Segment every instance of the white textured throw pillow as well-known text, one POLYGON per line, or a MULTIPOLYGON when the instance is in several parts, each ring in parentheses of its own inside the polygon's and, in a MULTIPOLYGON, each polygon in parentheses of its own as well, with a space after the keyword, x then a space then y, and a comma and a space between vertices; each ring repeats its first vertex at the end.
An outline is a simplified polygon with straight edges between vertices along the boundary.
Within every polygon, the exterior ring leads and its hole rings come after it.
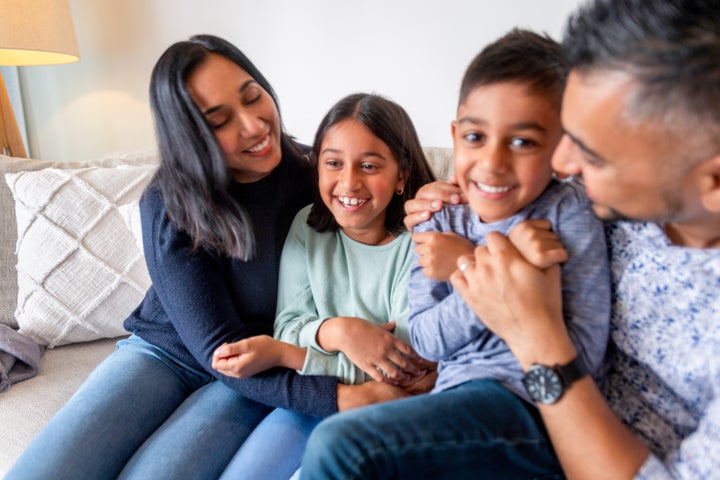
POLYGON ((124 335, 123 321, 142 299, 150 283, 142 253, 118 209, 122 205, 137 201, 155 171, 157 166, 125 166, 110 168, 88 168, 75 170, 49 169, 5 175, 14 196, 18 229, 17 263, 19 294, 15 316, 21 331, 50 348, 66 344, 124 335))

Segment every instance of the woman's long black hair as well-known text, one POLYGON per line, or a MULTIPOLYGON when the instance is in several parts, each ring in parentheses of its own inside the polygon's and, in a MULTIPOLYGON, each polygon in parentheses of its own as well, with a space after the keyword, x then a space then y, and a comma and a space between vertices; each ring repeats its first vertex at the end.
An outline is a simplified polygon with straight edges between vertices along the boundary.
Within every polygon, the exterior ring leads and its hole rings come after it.
MULTIPOLYGON (((193 239, 194 249, 205 248, 230 257, 246 260, 252 257, 255 245, 251 221, 244 209, 230 194, 230 188, 234 181, 227 165, 225 156, 203 114, 193 101, 186 87, 187 78, 212 54, 222 55, 242 68, 270 95, 279 111, 278 101, 270 84, 255 66, 237 47, 225 40, 211 35, 198 35, 172 45, 161 55, 152 72, 149 92, 161 162, 154 182, 159 184, 169 217, 174 224, 193 239)), ((281 151, 283 159, 298 163, 303 162, 299 148, 283 128, 281 134, 281 151)))
MULTIPOLYGON (((313 161, 317 178, 317 164, 322 141, 329 129, 344 120, 353 120, 362 124, 387 145, 399 164, 400 170, 408 173, 402 194, 394 195, 386 210, 385 227, 390 234, 397 235, 403 231, 404 203, 414 197, 420 187, 435 180, 435 176, 425 156, 414 126, 409 116, 401 106, 390 100, 379 95, 370 93, 356 93, 343 98, 334 105, 323 119, 316 133, 313 146, 313 161)), ((308 224, 319 232, 336 231, 340 227, 317 191, 316 197, 307 220, 308 224)))

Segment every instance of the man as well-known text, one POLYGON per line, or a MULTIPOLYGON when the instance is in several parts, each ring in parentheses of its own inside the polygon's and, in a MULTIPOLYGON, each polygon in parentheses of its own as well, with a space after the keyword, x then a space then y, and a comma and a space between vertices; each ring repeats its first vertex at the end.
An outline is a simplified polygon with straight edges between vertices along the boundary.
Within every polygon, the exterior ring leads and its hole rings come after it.
MULTIPOLYGON (((570 478, 713 478, 720 475, 720 260, 720 7, 718 0, 598 0, 581 8, 570 20, 562 43, 571 68, 563 101, 562 118, 566 134, 554 157, 554 168, 582 179, 596 215, 611 222, 608 227, 614 295, 610 351, 611 368, 606 389, 599 388, 583 371, 562 320, 558 266, 541 270, 530 265, 506 237, 491 233, 473 255, 460 256, 451 282, 486 325, 505 340, 526 371, 525 383, 531 397, 535 399, 565 473, 570 478)), ((364 435, 398 435, 405 425, 400 417, 391 428, 363 419, 365 408, 346 421, 340 415, 317 430, 318 438, 334 433, 339 441, 318 446, 312 440, 307 449, 327 448, 302 467, 307 476, 321 469, 316 464, 343 465, 338 450, 357 471, 389 458, 401 473, 408 458, 398 447, 381 453, 365 450, 361 436, 345 442, 341 436, 353 432, 340 427, 363 425, 364 435)), ((420 222, 432 208, 427 199, 408 204, 408 225, 420 222)), ((449 455, 445 465, 448 477, 453 477, 456 459, 449 455)), ((450 188, 426 195, 449 200, 450 188)), ((412 437, 406 436, 406 450, 416 450, 412 437)))

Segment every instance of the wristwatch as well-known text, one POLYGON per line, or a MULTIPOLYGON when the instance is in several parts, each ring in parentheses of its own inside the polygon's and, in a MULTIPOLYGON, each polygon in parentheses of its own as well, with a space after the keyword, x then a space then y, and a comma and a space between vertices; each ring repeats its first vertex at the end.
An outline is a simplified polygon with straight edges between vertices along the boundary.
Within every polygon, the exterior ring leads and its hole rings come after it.
POLYGON ((553 404, 557 402, 573 383, 589 373, 582 362, 577 357, 564 365, 560 365, 548 366, 535 363, 527 370, 523 379, 523 383, 530 397, 535 401, 544 404, 553 404))

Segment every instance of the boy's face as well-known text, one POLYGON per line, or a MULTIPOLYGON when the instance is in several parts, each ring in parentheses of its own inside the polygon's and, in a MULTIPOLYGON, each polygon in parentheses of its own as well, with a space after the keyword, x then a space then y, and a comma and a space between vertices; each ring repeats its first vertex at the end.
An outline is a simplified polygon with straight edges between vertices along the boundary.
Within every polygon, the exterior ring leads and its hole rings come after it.
POLYGON ((544 191, 552 176, 551 160, 553 152, 562 135, 560 115, 548 95, 528 92, 526 83, 502 82, 474 88, 458 109, 457 120, 452 123, 454 150, 455 173, 472 209, 486 223, 496 222, 510 217, 532 202, 544 191))

